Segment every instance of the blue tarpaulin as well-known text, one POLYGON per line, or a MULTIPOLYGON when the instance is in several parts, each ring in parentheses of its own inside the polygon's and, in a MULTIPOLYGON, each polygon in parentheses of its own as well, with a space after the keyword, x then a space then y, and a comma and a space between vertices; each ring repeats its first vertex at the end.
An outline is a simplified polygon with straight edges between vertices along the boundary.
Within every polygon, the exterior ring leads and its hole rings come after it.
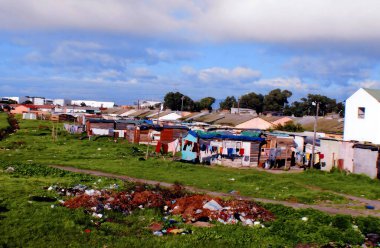
POLYGON ((190 130, 189 133, 190 134, 195 137, 198 137, 202 139, 224 139, 240 141, 256 141, 261 142, 265 140, 264 138, 254 137, 240 135, 226 134, 212 134, 198 133, 194 131, 190 130))

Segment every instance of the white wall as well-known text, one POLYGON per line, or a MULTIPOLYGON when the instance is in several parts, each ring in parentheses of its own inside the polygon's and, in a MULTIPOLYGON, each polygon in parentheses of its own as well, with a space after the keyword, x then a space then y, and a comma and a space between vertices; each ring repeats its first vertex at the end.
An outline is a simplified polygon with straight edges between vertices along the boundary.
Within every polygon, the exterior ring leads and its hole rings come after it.
POLYGON ((350 140, 363 141, 367 141, 371 142, 375 144, 380 144, 380 103, 373 97, 363 89, 360 89, 347 99, 346 104, 345 112, 344 133, 344 140, 348 141, 350 140), (358 107, 365 107, 365 115, 364 119, 358 118, 358 107))
POLYGON ((353 172, 356 174, 364 174, 372 178, 376 178, 377 176, 377 165, 378 151, 372 151, 369 149, 354 148, 354 163, 353 172))
POLYGON ((324 158, 320 160, 322 161, 320 162, 325 162, 326 166, 322 167, 321 166, 321 170, 330 171, 333 167, 334 163, 337 167, 337 161, 339 157, 340 147, 342 143, 341 141, 333 140, 327 140, 321 139, 320 142, 320 150, 321 154, 324 154, 324 158))
POLYGON ((97 101, 79 100, 72 100, 71 103, 72 105, 76 105, 80 106, 83 101, 86 105, 87 106, 96 107, 111 108, 115 106, 114 102, 103 102, 97 101))
MULTIPOLYGON (((342 142, 340 146, 339 151, 338 159, 343 159, 343 168, 348 171, 353 172, 353 166, 354 154, 353 143, 349 142, 342 142)), ((338 165, 338 160, 336 165, 337 167, 338 165)))
POLYGON ((39 97, 33 97, 29 98, 30 100, 31 101, 32 101, 34 105, 44 105, 45 103, 45 98, 39 97))
POLYGON ((296 150, 300 152, 303 152, 304 148, 304 137, 299 136, 295 136, 294 139, 294 141, 297 145, 296 150))
POLYGON ((25 101, 29 99, 25 97, 2 97, 4 100, 9 99, 15 101, 19 104, 20 104, 25 101))
POLYGON ((66 99, 54 99, 53 102, 54 105, 57 105, 64 106, 71 103, 71 101, 66 99))

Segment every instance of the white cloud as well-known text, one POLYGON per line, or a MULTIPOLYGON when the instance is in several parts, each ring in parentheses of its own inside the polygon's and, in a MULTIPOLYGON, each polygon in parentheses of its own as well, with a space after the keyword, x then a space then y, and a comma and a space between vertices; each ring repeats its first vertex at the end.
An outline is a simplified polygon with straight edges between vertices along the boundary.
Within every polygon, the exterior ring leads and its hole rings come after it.
POLYGON ((139 77, 149 77, 153 76, 149 69, 145 67, 137 67, 139 68, 135 68, 132 70, 132 74, 139 77))
POLYGON ((40 52, 36 51, 33 51, 29 53, 25 56, 25 60, 28 62, 37 63, 43 61, 43 56, 40 52))
POLYGON ((50 55, 50 59, 54 62, 79 62, 88 61, 92 63, 100 63, 105 65, 108 64, 112 64, 116 63, 116 59, 112 56, 102 51, 102 47, 100 44, 92 42, 67 41, 66 41, 60 43, 50 55))
POLYGON ((262 79, 257 81, 253 83, 253 85, 261 87, 270 88, 277 88, 286 89, 293 90, 291 89, 302 90, 306 90, 309 86, 301 81, 299 78, 289 78, 277 77, 279 78, 262 79))
POLYGON ((37 1, 23 0, 2 0, 0 6, 0 28, 8 30, 74 30, 118 32, 150 36, 160 34, 164 37, 171 36, 198 39, 206 38, 210 40, 234 40, 288 42, 307 41, 312 42, 321 41, 350 41, 354 42, 365 41, 380 41, 380 16, 377 12, 380 8, 380 1, 376 0, 243 0, 206 0, 202 1, 170 0, 135 1, 113 0, 104 1, 100 0, 41 0, 37 1))
POLYGON ((146 54, 145 59, 148 64, 154 64, 160 62, 175 62, 179 60, 188 60, 194 58, 198 56, 198 54, 190 51, 171 49, 173 50, 159 50, 151 48, 146 48, 148 49, 145 49, 146 54))
POLYGON ((104 70, 98 73, 98 76, 105 78, 116 78, 121 76, 122 74, 122 72, 112 69, 107 69, 109 70, 104 70))
POLYGON ((195 75, 197 73, 195 69, 189 66, 185 66, 181 68, 181 72, 184 74, 189 75, 195 75))
POLYGON ((104 1, 100 0, 65 0, 61 1, 51 0, 41 0, 37 1, 21 0, 2 0, 0 7, 0 27, 10 30, 18 29, 23 30, 29 29, 48 30, 63 29, 94 30, 118 32, 148 33, 167 32, 180 28, 182 23, 170 14, 181 7, 190 6, 186 1, 182 0, 175 1, 171 0, 153 1, 135 1, 113 0, 104 1))
POLYGON ((300 56, 291 58, 284 66, 287 69, 296 73, 298 77, 315 79, 324 81, 328 83, 332 81, 346 84, 351 79, 363 79, 369 77, 374 63, 371 59, 361 56, 339 55, 333 55, 318 56, 300 56))
POLYGON ((286 1, 278 0, 242 0, 238 1, 230 0, 221 0, 215 1, 209 0, 205 11, 200 12, 194 25, 204 32, 210 34, 210 38, 214 38, 223 40, 228 39, 271 41, 281 41, 285 42, 292 41, 307 41, 314 42, 320 40, 360 41, 364 40, 368 41, 380 38, 380 31, 379 27, 380 19, 378 12, 380 8, 380 2, 376 0, 293 0, 286 1))
POLYGON ((357 90, 359 88, 367 88, 380 89, 380 81, 374 80, 365 80, 363 81, 354 81, 350 83, 350 87, 353 89, 357 90))
POLYGON ((223 83, 227 82, 234 83, 246 83, 258 79, 261 75, 260 71, 255 70, 245 67, 236 67, 231 69, 227 68, 218 67, 214 67, 202 69, 198 71, 190 67, 183 67, 181 72, 188 76, 197 78, 200 82, 212 84, 215 83, 223 83))

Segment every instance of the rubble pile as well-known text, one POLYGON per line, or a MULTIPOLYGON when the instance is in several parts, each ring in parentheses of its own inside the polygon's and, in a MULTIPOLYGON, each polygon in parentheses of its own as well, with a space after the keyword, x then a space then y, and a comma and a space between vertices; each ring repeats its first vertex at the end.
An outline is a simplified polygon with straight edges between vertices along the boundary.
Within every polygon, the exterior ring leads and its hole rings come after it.
POLYGON ((225 201, 219 198, 212 197, 205 195, 193 195, 180 198, 173 201, 169 204, 169 213, 177 215, 181 215, 186 222, 207 221, 218 221, 227 224, 235 224, 240 221, 246 225, 252 225, 257 224, 261 221, 269 221, 274 220, 274 215, 257 204, 251 201, 233 200, 225 201))
MULTIPOLYGON (((172 221, 171 217, 176 216, 180 217, 182 223, 219 222, 226 224, 235 224, 240 222, 244 225, 265 227, 260 222, 274 220, 274 215, 254 202, 243 200, 224 200, 220 198, 206 195, 196 194, 190 194, 186 192, 178 185, 171 189, 164 189, 157 186, 152 189, 144 185, 137 185, 126 191, 118 191, 112 190, 116 187, 111 187, 99 190, 97 189, 90 189, 83 185, 78 185, 72 188, 63 188, 56 186, 50 186, 47 190, 55 190, 59 195, 69 197, 66 201, 60 201, 61 205, 71 209, 83 208, 94 217, 100 219, 105 217, 105 210, 112 211, 117 211, 126 214, 131 214, 135 209, 156 208, 161 209, 165 216, 165 220, 170 222, 170 225, 179 221, 172 221)), ((184 230, 173 226, 168 229, 158 230, 154 228, 156 235, 172 233, 189 233, 184 230)))

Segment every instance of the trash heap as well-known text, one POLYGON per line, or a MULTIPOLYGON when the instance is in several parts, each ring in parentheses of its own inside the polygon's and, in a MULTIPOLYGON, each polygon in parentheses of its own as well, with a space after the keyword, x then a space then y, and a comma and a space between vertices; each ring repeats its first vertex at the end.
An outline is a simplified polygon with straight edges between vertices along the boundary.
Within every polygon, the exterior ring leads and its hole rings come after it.
POLYGON ((201 223, 220 222, 226 224, 236 224, 240 222, 244 225, 253 226, 264 227, 261 222, 274 220, 274 215, 254 202, 243 200, 224 200, 220 198, 206 195, 196 194, 192 194, 185 192, 181 186, 177 185, 170 189, 165 189, 158 186, 152 188, 145 185, 137 185, 126 191, 115 191, 115 186, 100 190, 90 189, 83 185, 78 185, 72 188, 63 188, 56 186, 49 187, 48 190, 54 190, 62 196, 72 197, 60 202, 62 206, 72 209, 83 208, 95 218, 101 219, 105 217, 105 211, 117 211, 127 215, 138 209, 153 208, 161 209, 165 217, 162 223, 154 223, 156 227, 151 229, 155 235, 160 236, 166 234, 187 234, 192 232, 176 227, 177 222, 192 224, 199 224, 196 226, 210 226, 201 223), (173 220, 180 215, 181 220, 173 220))
POLYGON ((274 215, 257 204, 251 201, 237 200, 231 200, 225 201, 219 198, 211 197, 207 195, 201 195, 197 194, 197 195, 188 196, 176 199, 168 204, 168 214, 181 215, 186 222, 206 221, 204 222, 217 221, 226 224, 235 224, 240 221, 244 225, 261 225, 260 221, 269 221, 274 220, 274 215))

